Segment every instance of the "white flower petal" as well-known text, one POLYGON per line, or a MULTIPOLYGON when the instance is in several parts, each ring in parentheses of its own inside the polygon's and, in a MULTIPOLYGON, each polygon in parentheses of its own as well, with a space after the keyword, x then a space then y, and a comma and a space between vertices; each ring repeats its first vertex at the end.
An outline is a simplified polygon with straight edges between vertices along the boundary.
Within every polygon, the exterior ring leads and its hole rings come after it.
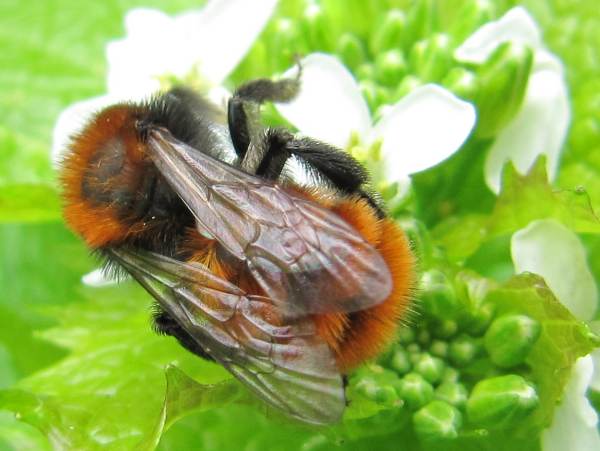
MULTIPOLYGON (((353 131, 363 135, 370 129, 371 121, 368 108, 356 81, 351 74, 337 58, 329 55, 318 53, 313 53, 302 60, 301 91, 295 99, 288 103, 275 105, 277 109, 285 118, 299 129, 301 133, 340 147, 345 147, 353 131)), ((284 77, 293 77, 297 75, 298 68, 294 67, 285 73, 284 77)))
POLYGON ((157 32, 167 31, 170 27, 170 23, 172 20, 168 15, 159 10, 150 8, 145 8, 135 8, 127 12, 124 20, 125 24, 125 28, 127 35, 131 35, 141 39, 142 38, 148 38, 153 39, 157 32))
POLYGON ((506 14, 496 21, 487 23, 474 32, 463 44, 456 49, 454 55, 457 60, 467 62, 479 64, 485 62, 490 55, 500 44, 509 41, 517 42, 534 48, 539 48, 541 44, 541 38, 540 31, 536 23, 524 7, 519 6, 509 10, 506 14))
POLYGON ((118 281, 114 279, 107 277, 104 272, 101 268, 98 268, 82 276, 82 280, 83 284, 93 287, 100 287, 114 285, 118 283, 118 281))
POLYGON ((108 71, 107 82, 108 92, 115 95, 126 96, 136 100, 147 96, 155 92, 161 86, 157 77, 167 74, 179 74, 182 61, 189 60, 187 48, 183 45, 182 35, 183 30, 177 28, 174 20, 160 11, 146 8, 130 10, 125 19, 127 34, 125 38, 109 42, 106 48, 106 55, 108 63, 108 71))
MULTIPOLYGON (((593 390, 600 392, 600 348, 596 348, 591 354, 594 365, 594 371, 592 379, 590 385, 593 390)), ((597 321, 592 321, 588 324, 592 332, 600 336, 600 320, 595 320, 597 321)))
POLYGON ((588 267, 585 249, 578 237, 561 223, 551 219, 532 221, 527 227, 514 233, 511 240, 511 253, 516 272, 528 271, 541 275, 560 302, 564 304, 578 319, 586 321, 592 319, 597 307, 597 290, 594 278, 588 267))
POLYGON ((61 112, 55 125, 53 132, 53 140, 51 150, 51 156, 54 166, 58 166, 64 155, 71 137, 81 131, 94 114, 103 108, 117 102, 117 98, 109 95, 105 95, 78 102, 71 105, 61 112))
POLYGON ((600 437, 597 427, 598 417, 585 395, 591 379, 594 367, 591 357, 588 355, 577 360, 574 366, 571 378, 566 387, 561 404, 556 408, 552 424, 549 428, 543 431, 541 442, 543 451, 588 450, 600 450, 600 437))
POLYGON ((382 139, 382 152, 386 161, 387 176, 389 180, 405 180, 408 174, 418 172, 438 164, 453 154, 466 140, 474 125, 476 116, 474 107, 469 103, 461 100, 439 85, 429 84, 417 88, 392 107, 375 126, 371 140, 382 139))
POLYGON ((502 168, 507 160, 511 160, 520 172, 525 173, 540 154, 547 155, 547 169, 550 181, 556 177, 561 149, 567 133, 570 120, 570 111, 568 93, 561 62, 545 51, 538 51, 536 55, 535 70, 530 76, 525 97, 520 110, 507 126, 498 134, 495 141, 489 151, 484 167, 486 183, 494 192, 499 193, 502 168))
POLYGON ((196 62, 200 65, 200 71, 206 79, 216 85, 222 82, 244 57, 270 18, 277 4, 277 0, 211 0, 201 11, 200 22, 190 34, 190 44, 195 47, 196 62))

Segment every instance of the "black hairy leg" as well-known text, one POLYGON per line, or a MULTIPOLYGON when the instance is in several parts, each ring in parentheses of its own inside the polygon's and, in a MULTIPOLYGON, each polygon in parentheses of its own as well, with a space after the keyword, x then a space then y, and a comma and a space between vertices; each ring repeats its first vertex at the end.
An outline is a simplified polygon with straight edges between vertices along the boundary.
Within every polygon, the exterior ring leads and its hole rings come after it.
POLYGON ((257 141, 250 144, 252 150, 242 162, 241 168, 246 171, 271 180, 278 180, 286 162, 290 156, 294 156, 308 173, 319 182, 332 187, 345 195, 357 195, 366 200, 370 204, 380 217, 386 216, 376 197, 365 189, 369 182, 369 176, 364 167, 348 153, 330 145, 311 138, 303 137, 297 137, 285 129, 267 129, 257 141))
POLYGON ((261 129, 259 122, 259 106, 265 102, 286 102, 291 100, 298 94, 300 87, 300 78, 301 70, 299 70, 298 76, 294 78, 275 81, 268 79, 257 79, 240 86, 228 102, 228 124, 234 148, 240 160, 244 159, 251 143, 258 135, 261 129))
POLYGON ((187 350, 200 357, 207 360, 214 361, 214 360, 178 323, 170 315, 157 305, 155 304, 153 318, 153 328, 157 334, 172 336, 177 339, 180 344, 187 350))
POLYGON ((275 81, 267 79, 257 79, 241 86, 236 90, 228 105, 228 123, 231 137, 238 159, 238 166, 246 172, 272 180, 278 180, 289 157, 293 155, 310 175, 317 180, 326 184, 346 195, 357 195, 367 200, 381 218, 385 215, 377 199, 365 189, 369 181, 367 172, 362 165, 347 153, 335 147, 311 138, 297 137, 285 129, 263 129, 259 123, 260 112, 259 105, 267 101, 276 102, 285 102, 293 99, 298 93, 300 88, 301 70, 300 65, 297 77, 275 81))

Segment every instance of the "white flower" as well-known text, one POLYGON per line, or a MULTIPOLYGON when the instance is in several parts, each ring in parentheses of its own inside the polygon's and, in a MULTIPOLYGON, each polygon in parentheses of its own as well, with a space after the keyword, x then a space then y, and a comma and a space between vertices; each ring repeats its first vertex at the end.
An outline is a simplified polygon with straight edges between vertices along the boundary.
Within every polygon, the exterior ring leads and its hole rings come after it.
POLYGON ((485 178, 488 185, 495 193, 499 192, 502 167, 510 159, 519 171, 525 173, 539 155, 543 153, 547 156, 547 170, 551 181, 556 176, 561 148, 567 133, 570 117, 568 94, 562 63, 543 47, 540 30, 534 20, 523 7, 515 7, 498 20, 484 25, 469 37, 455 52, 456 60, 478 64, 485 62, 495 49, 501 44, 508 41, 530 46, 534 51, 534 61, 523 103, 520 110, 512 120, 497 136, 490 150, 485 163, 485 178))
MULTIPOLYGON (((541 275, 558 299, 562 303, 580 320, 589 321, 595 314, 598 302, 597 288, 593 276, 588 268, 584 246, 574 233, 557 221, 550 219, 534 221, 514 234, 511 241, 511 253, 516 272, 530 271, 541 275)), ((543 432, 542 441, 544 451, 581 450, 600 449, 600 436, 596 427, 598 418, 586 397, 586 391, 590 385, 597 389, 600 381, 600 353, 596 350, 593 354, 577 360, 573 370, 573 375, 565 390, 561 405, 556 409, 552 425, 543 432)))
POLYGON ((106 50, 108 63, 108 94, 73 104, 61 113, 54 131, 52 153, 54 164, 59 161, 69 137, 85 124, 90 115, 104 107, 120 101, 144 99, 160 89, 160 77, 174 76, 180 79, 192 74, 201 79, 207 86, 218 90, 219 86, 242 59, 274 11, 278 0, 210 0, 204 8, 187 12, 171 17, 158 10, 143 8, 134 9, 128 12, 125 18, 126 37, 109 43, 106 50))
MULTIPOLYGON (((440 86, 432 84, 421 86, 387 109, 380 120, 374 125, 365 100, 355 79, 339 60, 329 54, 313 53, 302 60, 301 90, 297 98, 288 103, 277 105, 277 110, 303 134, 343 148, 347 145, 353 132, 357 133, 367 146, 381 139, 387 179, 391 181, 405 181, 409 174, 421 171, 442 162, 458 150, 471 131, 475 122, 475 110, 471 104, 461 100, 440 86)), ((284 76, 294 77, 298 68, 292 68, 284 76)))
POLYGON ((568 308, 578 320, 588 321, 592 319, 597 309, 597 289, 594 277, 588 267, 585 248, 576 234, 560 223, 552 219, 532 221, 526 228, 520 230, 513 234, 511 242, 511 253, 516 272, 528 271, 541 275, 560 302, 568 308))
POLYGON ((589 386, 594 368, 591 356, 588 355, 577 360, 573 368, 571 378, 567 385, 560 405, 556 408, 552 424, 549 428, 543 431, 541 441, 543 451, 561 451, 572 450, 591 451, 600 449, 600 435, 597 428, 598 416, 586 397, 586 393, 589 386))
MULTIPOLYGON (((53 131, 52 158, 55 165, 59 163, 71 136, 78 132, 87 122, 91 115, 109 105, 123 101, 145 99, 160 89, 160 77, 173 76, 181 79, 192 74, 203 81, 213 98, 220 95, 223 89, 220 85, 241 60, 254 42, 275 9, 278 0, 210 0, 204 8, 187 12, 171 17, 158 10, 143 8, 130 10, 125 19, 126 37, 107 44, 108 73, 107 94, 82 101, 69 106, 60 115, 53 131)), ((98 268, 82 278, 86 285, 101 286, 111 283, 98 268)))

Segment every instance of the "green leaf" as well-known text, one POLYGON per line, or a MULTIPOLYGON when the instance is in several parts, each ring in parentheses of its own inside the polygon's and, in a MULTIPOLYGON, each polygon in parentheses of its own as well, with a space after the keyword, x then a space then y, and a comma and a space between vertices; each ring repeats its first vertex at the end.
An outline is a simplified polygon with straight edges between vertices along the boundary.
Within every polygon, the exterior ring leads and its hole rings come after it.
MULTIPOLYGON (((185 351, 172 339, 158 336, 151 331, 149 323, 148 296, 140 288, 130 283, 107 289, 86 289, 83 294, 87 301, 60 308, 49 308, 47 312, 59 320, 59 326, 44 331, 39 335, 52 343, 68 349, 72 352, 58 363, 20 381, 14 388, 0 392, 0 407, 14 412, 24 421, 40 429, 55 447, 71 449, 98 449, 104 446, 116 448, 130 448, 152 435, 161 416, 165 397, 164 367, 174 362, 206 383, 213 383, 231 377, 221 367, 202 360, 185 351)), ((175 401, 168 414, 176 417, 188 407, 175 401)), ((168 399, 175 399, 171 392, 168 399)))
POLYGON ((600 219, 596 216, 587 193, 583 189, 567 190, 557 190, 549 184, 545 167, 545 158, 540 156, 527 174, 521 176, 511 163, 504 167, 502 189, 490 214, 473 214, 451 218, 437 226, 432 232, 439 245, 445 248, 450 258, 454 260, 461 260, 473 254, 485 242, 500 236, 512 233, 526 226, 533 220, 548 218, 554 218, 577 233, 600 234, 600 219))
POLYGON ((242 397, 247 394, 236 381, 228 380, 217 384, 207 385, 200 384, 185 374, 175 366, 168 366, 165 371, 167 383, 166 395, 161 413, 153 431, 138 448, 152 450, 157 446, 164 433, 178 420, 194 412, 211 410, 225 405, 242 397))

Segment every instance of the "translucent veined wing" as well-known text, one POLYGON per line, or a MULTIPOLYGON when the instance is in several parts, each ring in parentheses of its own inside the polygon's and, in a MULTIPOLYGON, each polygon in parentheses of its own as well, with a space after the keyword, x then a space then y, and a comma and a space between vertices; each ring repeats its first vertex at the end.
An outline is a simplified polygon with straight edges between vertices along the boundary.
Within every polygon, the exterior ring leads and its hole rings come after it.
POLYGON ((166 129, 154 129, 149 132, 148 147, 153 162, 195 216, 200 233, 213 237, 234 256, 244 262, 265 293, 291 315, 301 316, 307 313, 352 312, 369 308, 385 300, 391 291, 392 283, 388 267, 379 252, 364 239, 354 228, 332 211, 291 190, 241 171, 215 159, 175 139, 166 129))
POLYGON ((315 327, 310 318, 287 318, 268 297, 247 294, 237 286, 215 275, 202 265, 185 263, 162 255, 145 251, 121 248, 108 251, 158 302, 202 348, 263 400, 287 415, 311 424, 328 424, 340 421, 345 405, 343 382, 331 350, 315 332, 315 327))

